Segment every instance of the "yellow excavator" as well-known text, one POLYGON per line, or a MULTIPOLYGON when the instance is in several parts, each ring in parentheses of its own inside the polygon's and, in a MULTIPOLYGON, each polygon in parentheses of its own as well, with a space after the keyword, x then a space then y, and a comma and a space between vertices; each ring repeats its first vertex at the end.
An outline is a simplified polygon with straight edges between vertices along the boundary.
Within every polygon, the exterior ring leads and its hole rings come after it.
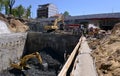
POLYGON ((59 29, 58 22, 62 21, 63 26, 64 24, 64 19, 63 15, 55 19, 53 24, 49 25, 45 25, 44 28, 47 32, 51 32, 56 30, 59 29))
POLYGON ((26 62, 31 58, 37 58, 38 59, 40 64, 42 64, 42 59, 39 53, 40 52, 36 52, 31 54, 25 55, 22 59, 21 57, 20 62, 16 63, 12 63, 11 66, 12 67, 20 70, 24 70, 24 68, 30 68, 29 65, 28 66, 26 62))

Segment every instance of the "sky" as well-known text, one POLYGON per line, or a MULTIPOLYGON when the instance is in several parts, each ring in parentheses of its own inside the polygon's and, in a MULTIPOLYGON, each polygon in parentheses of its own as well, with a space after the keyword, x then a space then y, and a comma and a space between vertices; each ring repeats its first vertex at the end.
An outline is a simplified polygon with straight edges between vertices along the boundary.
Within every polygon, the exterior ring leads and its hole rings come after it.
POLYGON ((64 13, 64 11, 68 11, 71 16, 82 15, 94 14, 105 13, 111 13, 120 12, 120 0, 16 0, 16 2, 13 7, 15 7, 21 4, 26 8, 30 5, 32 5, 31 13, 31 17, 34 18, 38 17, 37 16, 37 11, 38 5, 46 4, 47 3, 51 3, 57 6, 59 13, 64 13))

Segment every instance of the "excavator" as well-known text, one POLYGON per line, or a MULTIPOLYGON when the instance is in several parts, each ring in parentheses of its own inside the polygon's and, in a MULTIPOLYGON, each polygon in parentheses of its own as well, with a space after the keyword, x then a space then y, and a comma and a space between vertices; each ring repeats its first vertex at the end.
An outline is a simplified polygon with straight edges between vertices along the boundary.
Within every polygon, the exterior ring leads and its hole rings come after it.
POLYGON ((47 32, 51 32, 56 30, 59 29, 58 24, 58 22, 62 21, 63 26, 64 24, 64 19, 63 15, 55 19, 53 24, 49 25, 45 25, 44 28, 47 32))
POLYGON ((25 55, 22 59, 21 57, 20 62, 16 63, 12 63, 11 66, 12 67, 16 69, 23 70, 25 69, 23 68, 30 68, 30 67, 26 62, 31 58, 37 58, 38 59, 40 64, 42 64, 42 59, 39 53, 40 52, 36 52, 31 54, 25 55))

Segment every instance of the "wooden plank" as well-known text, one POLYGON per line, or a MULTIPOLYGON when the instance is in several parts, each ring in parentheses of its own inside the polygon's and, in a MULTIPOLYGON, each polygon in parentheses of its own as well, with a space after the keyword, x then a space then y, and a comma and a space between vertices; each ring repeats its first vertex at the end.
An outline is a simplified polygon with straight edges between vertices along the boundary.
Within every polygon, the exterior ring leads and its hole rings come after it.
POLYGON ((66 76, 66 74, 74 58, 79 48, 82 41, 81 37, 79 40, 79 41, 73 51, 68 59, 62 69, 58 75, 59 76, 66 76))

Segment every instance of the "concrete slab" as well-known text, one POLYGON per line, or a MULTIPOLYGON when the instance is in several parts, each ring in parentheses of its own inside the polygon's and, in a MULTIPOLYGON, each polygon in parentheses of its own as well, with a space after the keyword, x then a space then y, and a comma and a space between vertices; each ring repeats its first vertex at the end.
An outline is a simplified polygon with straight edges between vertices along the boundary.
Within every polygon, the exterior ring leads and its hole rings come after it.
POLYGON ((76 58, 73 69, 71 73, 71 76, 97 76, 97 74, 94 64, 92 57, 90 55, 91 51, 92 51, 89 47, 85 37, 82 38, 82 43, 80 49, 79 48, 79 53, 76 58))
POLYGON ((85 37, 82 37, 82 42, 81 46, 79 50, 79 53, 91 53, 92 50, 90 49, 87 42, 85 37))

